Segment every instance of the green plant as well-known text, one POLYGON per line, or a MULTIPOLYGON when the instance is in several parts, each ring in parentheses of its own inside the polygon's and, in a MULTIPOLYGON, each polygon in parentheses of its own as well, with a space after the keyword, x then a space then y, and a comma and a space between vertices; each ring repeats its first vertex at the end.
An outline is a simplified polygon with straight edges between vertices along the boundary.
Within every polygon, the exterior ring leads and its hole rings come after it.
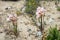
POLYGON ((60 11, 60 7, 58 5, 57 10, 58 11, 60 11))
POLYGON ((17 15, 13 14, 9 14, 7 19, 9 20, 7 21, 11 21, 14 27, 13 31, 15 36, 17 37, 18 36, 17 32, 18 34, 17 27, 17 15))
POLYGON ((26 0, 26 7, 25 12, 30 14, 34 14, 38 5, 39 5, 39 1, 41 0, 26 0))
POLYGON ((60 33, 57 29, 57 25, 55 28, 51 28, 50 27, 49 32, 47 36, 46 40, 60 40, 60 33))
POLYGON ((14 29, 13 30, 16 37, 18 36, 17 26, 17 22, 15 25, 13 22, 14 29))
POLYGON ((16 13, 18 17, 21 13, 22 12, 17 10, 16 13))

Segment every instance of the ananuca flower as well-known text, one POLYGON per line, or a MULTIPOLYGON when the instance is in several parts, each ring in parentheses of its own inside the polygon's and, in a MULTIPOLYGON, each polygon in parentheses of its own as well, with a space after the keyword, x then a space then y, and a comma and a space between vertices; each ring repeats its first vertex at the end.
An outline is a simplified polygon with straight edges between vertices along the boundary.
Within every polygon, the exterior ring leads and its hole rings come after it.
POLYGON ((39 26, 40 31, 41 30, 41 33, 43 31, 43 26, 42 26, 43 25, 43 22, 42 21, 44 21, 44 17, 43 17, 45 13, 44 13, 46 10, 43 7, 39 7, 38 5, 37 10, 36 10, 36 19, 37 19, 37 22, 36 22, 37 26, 39 26), (41 18, 40 20, 38 19, 41 18), (41 21, 40 21, 41 20, 41 21))
POLYGON ((14 33, 17 38, 18 33, 17 35, 17 15, 15 14, 8 14, 8 16, 7 21, 11 21, 14 27, 14 33))
POLYGON ((36 16, 37 20, 40 16, 41 18, 41 15, 44 15, 44 13, 46 10, 42 7, 37 7, 36 14, 36 16))
POLYGON ((15 14, 8 14, 7 22, 8 21, 12 21, 12 23, 16 24, 17 20, 17 15, 15 14))

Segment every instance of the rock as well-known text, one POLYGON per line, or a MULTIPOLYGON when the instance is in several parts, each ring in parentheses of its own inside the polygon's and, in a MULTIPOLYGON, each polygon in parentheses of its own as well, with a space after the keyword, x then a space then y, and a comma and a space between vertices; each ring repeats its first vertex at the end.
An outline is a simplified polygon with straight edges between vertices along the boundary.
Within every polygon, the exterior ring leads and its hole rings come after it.
POLYGON ((22 13, 26 12, 25 11, 25 8, 27 7, 23 7, 22 9, 22 13))
POLYGON ((30 29, 28 29, 28 32, 33 31, 30 29))
POLYGON ((10 19, 9 18, 5 19, 9 22, 10 22, 10 19))
POLYGON ((51 18, 49 19, 49 23, 51 23, 55 21, 53 20, 55 19, 51 18))
POLYGON ((37 37, 40 37, 42 35, 41 31, 38 31, 36 34, 37 37))
POLYGON ((0 16, 2 13, 3 12, 0 12, 0 16))
POLYGON ((17 0, 1 0, 4 1, 19 1, 17 0))
POLYGON ((5 35, 5 40, 12 40, 12 37, 9 35, 5 35))
POLYGON ((15 38, 17 37, 15 35, 11 35, 12 39, 15 38))
POLYGON ((31 37, 28 37, 27 40, 32 40, 31 37))
POLYGON ((37 24, 36 22, 37 26, 41 26, 41 23, 37 22, 37 24))
POLYGON ((3 27, 0 27, 0 33, 4 32, 4 31, 3 27))
POLYGON ((1 33, 0 36, 0 40, 5 40, 5 33, 1 33))
POLYGON ((9 10, 12 9, 12 6, 8 6, 10 7, 6 7, 5 10, 9 10))

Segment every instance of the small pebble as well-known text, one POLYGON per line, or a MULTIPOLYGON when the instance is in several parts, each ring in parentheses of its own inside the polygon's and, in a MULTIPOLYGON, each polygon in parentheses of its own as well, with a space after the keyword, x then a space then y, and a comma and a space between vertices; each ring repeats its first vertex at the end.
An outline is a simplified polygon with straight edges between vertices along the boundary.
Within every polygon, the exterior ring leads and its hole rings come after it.
POLYGON ((50 23, 54 22, 54 19, 50 18, 49 20, 49 24, 50 23))
POLYGON ((6 7, 5 10, 9 10, 13 8, 10 6, 8 7, 6 7))
POLYGON ((36 34, 37 37, 40 37, 42 35, 41 31, 38 31, 36 34))
POLYGON ((37 26, 40 26, 42 24, 38 22, 37 24, 36 22, 37 26))
POLYGON ((32 31, 30 30, 32 29, 28 29, 28 32, 32 31))

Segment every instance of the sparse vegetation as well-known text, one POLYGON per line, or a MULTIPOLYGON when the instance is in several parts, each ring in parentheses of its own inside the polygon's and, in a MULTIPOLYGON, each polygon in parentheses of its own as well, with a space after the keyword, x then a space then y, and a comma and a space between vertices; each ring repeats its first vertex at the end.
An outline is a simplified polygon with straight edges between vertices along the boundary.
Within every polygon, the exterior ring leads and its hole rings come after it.
POLYGON ((39 5, 39 1, 41 0, 25 0, 27 1, 26 4, 26 11, 25 9, 26 13, 30 14, 34 14, 38 5, 39 5))
POLYGON ((60 7, 58 5, 57 10, 58 11, 60 11, 60 7))
POLYGON ((57 29, 57 25, 56 27, 52 28, 49 29, 49 32, 47 36, 46 40, 60 40, 60 33, 57 29))
POLYGON ((16 13, 18 17, 21 13, 22 12, 17 10, 16 13))
POLYGON ((15 25, 13 22, 14 29, 15 30, 13 30, 16 37, 18 36, 17 26, 17 22, 15 25))
POLYGON ((12 1, 14 2, 8 1, 10 2, 6 1, 8 2, 2 1, 4 2, 0 1, 1 2, 0 5, 0 9, 1 7, 0 12, 0 40, 42 40, 40 39, 47 40, 60 40, 60 21, 59 23, 60 18, 59 13, 60 15, 60 6, 59 8, 60 4, 58 4, 57 0, 56 1, 57 2, 55 6, 55 1, 54 0, 49 0, 51 1, 47 0, 21 0, 17 2, 12 1), (53 25, 57 24, 57 26, 56 27, 53 25), (48 26, 53 26, 51 28, 48 26), (26 6, 25 4, 26 2, 26 6), (41 3, 41 7, 40 5, 41 3))
POLYGON ((13 14, 8 15, 8 16, 7 20, 8 18, 12 23, 14 28, 13 31, 16 37, 17 37, 17 32, 18 34, 17 29, 17 15, 13 14))

